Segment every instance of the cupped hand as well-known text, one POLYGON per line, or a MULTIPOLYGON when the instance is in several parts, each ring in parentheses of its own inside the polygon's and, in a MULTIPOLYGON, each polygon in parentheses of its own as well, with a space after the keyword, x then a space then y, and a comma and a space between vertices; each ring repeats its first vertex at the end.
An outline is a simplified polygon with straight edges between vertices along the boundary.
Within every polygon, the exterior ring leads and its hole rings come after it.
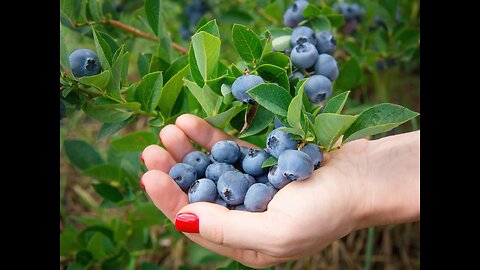
MULTIPOLYGON (((418 219, 419 211, 398 206, 404 198, 393 199, 383 193, 393 192, 401 194, 405 193, 413 199, 411 203, 416 209, 417 192, 414 181, 405 188, 382 183, 381 189, 376 188, 377 182, 389 182, 389 175, 396 167, 389 166, 384 157, 396 159, 400 156, 408 161, 408 154, 398 153, 395 157, 390 153, 391 147, 372 145, 370 141, 362 139, 345 144, 340 150, 325 154, 324 163, 307 180, 290 183, 279 191, 270 202, 266 212, 251 212, 231 210, 219 205, 203 202, 189 204, 187 196, 168 175, 170 168, 188 153, 197 150, 192 146, 192 141, 209 151, 216 142, 222 140, 234 140, 240 145, 258 148, 246 142, 236 139, 213 127, 206 121, 195 116, 186 114, 178 117, 175 124, 164 127, 160 133, 160 140, 166 149, 156 145, 147 146, 141 155, 148 170, 142 178, 146 191, 157 207, 174 223, 178 213, 193 213, 198 219, 199 233, 184 233, 188 238, 206 248, 251 267, 268 267, 282 262, 307 256, 355 230, 373 225, 402 222, 418 219), (381 219, 392 208, 397 209, 402 214, 381 219), (376 165, 376 158, 386 166, 376 165), (382 203, 385 198, 391 205, 382 203), (374 172, 379 176, 371 177, 374 172)), ((416 170, 416 162, 407 165, 416 170)), ((409 180, 399 179, 404 182, 409 180)))

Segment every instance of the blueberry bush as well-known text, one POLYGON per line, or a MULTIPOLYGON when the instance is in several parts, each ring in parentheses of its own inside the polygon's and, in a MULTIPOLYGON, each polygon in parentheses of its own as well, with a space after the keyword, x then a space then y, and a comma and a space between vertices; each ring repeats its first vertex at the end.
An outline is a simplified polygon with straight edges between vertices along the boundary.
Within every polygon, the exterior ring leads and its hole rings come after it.
MULTIPOLYGON (((178 116, 188 113, 202 117, 215 127, 258 146, 257 150, 241 147, 230 141, 219 142, 209 153, 199 147, 171 169, 170 175, 187 194, 190 202, 207 201, 237 210, 264 211, 277 190, 291 182, 307 179, 312 171, 321 168, 324 152, 341 151, 342 144, 361 138, 375 138, 418 129, 419 91, 419 0, 308 1, 270 0, 238 0, 234 1, 206 0, 171 1, 161 0, 60 0, 60 149, 61 160, 60 199, 60 262, 63 269, 250 269, 238 263, 211 252, 187 240, 153 204, 142 189, 139 179, 146 170, 140 159, 140 152, 151 143, 161 145, 157 135, 163 127, 174 122, 178 116)), ((371 227, 361 241, 364 257, 360 258, 357 251, 346 260, 337 263, 339 268, 371 268, 376 233, 371 227)), ((309 265, 302 261, 285 263, 285 269, 309 265)), ((396 268, 413 267, 402 260, 396 268)), ((414 256, 418 262, 418 246, 414 246, 414 256)))

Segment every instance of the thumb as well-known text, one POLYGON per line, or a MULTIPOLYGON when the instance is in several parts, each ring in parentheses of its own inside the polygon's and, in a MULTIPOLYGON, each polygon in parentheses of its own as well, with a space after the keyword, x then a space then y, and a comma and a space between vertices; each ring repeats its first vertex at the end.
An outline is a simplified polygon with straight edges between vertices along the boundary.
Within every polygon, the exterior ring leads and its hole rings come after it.
POLYGON ((204 239, 217 244, 233 248, 243 249, 260 250, 264 247, 267 241, 265 241, 272 232, 271 221, 269 217, 268 211, 259 213, 234 210, 230 210, 222 206, 216 204, 205 202, 199 202, 186 205, 179 212, 176 217, 175 224, 177 230, 188 232, 184 230, 192 227, 192 223, 196 223, 196 231, 204 239))

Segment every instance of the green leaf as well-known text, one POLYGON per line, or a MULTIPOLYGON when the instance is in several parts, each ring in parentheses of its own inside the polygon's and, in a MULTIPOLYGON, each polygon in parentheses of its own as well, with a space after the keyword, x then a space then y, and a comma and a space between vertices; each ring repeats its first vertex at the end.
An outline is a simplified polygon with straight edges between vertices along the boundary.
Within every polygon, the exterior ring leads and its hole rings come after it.
POLYGON ((305 134, 304 130, 297 128, 281 127, 277 129, 287 132, 288 133, 289 133, 300 136, 301 138, 305 137, 306 134, 305 134))
POLYGON ((92 253, 89 251, 85 250, 81 250, 77 252, 74 265, 79 265, 79 267, 78 268, 74 267, 71 268, 73 269, 68 268, 69 270, 78 269, 85 269, 93 260, 94 259, 92 253))
POLYGON ((188 57, 187 55, 183 55, 183 56, 177 58, 164 73, 163 76, 163 78, 164 84, 168 83, 169 80, 177 74, 177 73, 182 71, 188 64, 188 57))
POLYGON ((224 129, 231 120, 234 117, 244 109, 244 107, 242 106, 236 106, 226 110, 226 111, 213 116, 206 117, 205 120, 215 127, 220 129, 224 129))
POLYGON ((294 29, 287 27, 283 27, 285 28, 274 28, 267 30, 271 34, 272 38, 272 40, 278 37, 283 36, 288 36, 292 34, 293 30, 294 29))
POLYGON ((188 80, 184 79, 184 82, 192 94, 197 100, 207 115, 208 116, 215 115, 218 111, 222 103, 222 97, 213 92, 207 84, 204 85, 203 88, 200 87, 196 84, 188 80))
POLYGON ((313 18, 308 21, 308 23, 315 32, 322 31, 330 31, 331 29, 331 25, 329 19, 325 16, 324 15, 320 15, 320 16, 313 18))
POLYGON ((190 43, 189 51, 188 56, 189 66, 191 75, 195 82, 201 87, 205 84, 197 62, 194 49, 192 43, 190 43))
POLYGON ((361 75, 361 68, 359 63, 357 59, 353 57, 348 61, 340 68, 339 75, 335 83, 335 86, 337 89, 344 90, 352 89, 360 83, 361 75))
POLYGON ((236 78, 237 78, 243 75, 243 71, 234 64, 231 65, 231 69, 232 75, 236 78))
POLYGON ((251 136, 256 134, 260 132, 269 126, 273 119, 275 115, 273 113, 266 109, 261 106, 258 106, 257 110, 254 117, 247 130, 240 135, 239 138, 243 138, 251 136))
POLYGON ((80 82, 86 85, 94 87, 98 89, 103 92, 105 92, 107 87, 109 84, 112 78, 110 70, 106 70, 96 75, 82 77, 77 79, 80 82))
POLYGON ((398 43, 399 47, 403 50, 407 50, 411 48, 419 46, 420 42, 420 30, 417 28, 405 28, 397 33, 394 37, 395 42, 398 43))
POLYGON ((90 177, 103 182, 107 184, 117 183, 120 184, 122 179, 122 172, 123 170, 119 167, 112 164, 102 164, 94 166, 82 171, 83 174, 90 177))
POLYGON ((127 119, 140 109, 141 104, 137 102, 128 102, 130 103, 110 104, 100 105, 96 105, 89 103, 85 103, 83 107, 84 112, 89 116, 99 121, 107 123, 115 123, 124 121, 127 119))
POLYGON ((343 15, 337 14, 330 14, 326 15, 330 23, 331 27, 339 28, 343 26, 345 24, 345 20, 343 15))
POLYGON ((321 15, 321 9, 316 6, 313 4, 309 3, 305 8, 302 13, 302 16, 307 19, 314 18, 321 15))
POLYGON ((259 38, 256 33, 246 27, 246 26, 238 24, 234 24, 232 31, 233 43, 237 51, 241 58, 247 62, 257 64, 262 56, 263 48, 259 38))
POLYGON ((152 54, 150 53, 147 54, 143 53, 139 53, 137 60, 137 68, 140 76, 143 77, 147 74, 148 74, 149 68, 150 63, 152 58, 152 54))
MULTIPOLYGON (((115 247, 109 238, 104 235, 100 233, 96 233, 90 240, 88 244, 87 245, 87 250, 89 250, 93 256, 94 260, 99 260, 104 259, 114 254, 115 250, 115 247)), ((96 185, 93 185, 95 190, 96 185)))
POLYGON ((60 63, 62 66, 63 70, 67 72, 71 72, 70 65, 68 50, 66 45, 64 39, 62 31, 60 31, 60 63))
POLYGON ((220 48, 221 42, 219 38, 206 32, 201 31, 192 36, 192 42, 197 65, 200 73, 204 81, 210 80, 215 73, 218 64, 220 52, 220 48))
POLYGON ((73 255, 73 254, 78 248, 79 247, 77 239, 77 235, 75 231, 71 230, 67 230, 60 233, 60 255, 62 256, 66 256, 73 255))
POLYGON ((102 10, 99 5, 99 3, 95 0, 89 0, 89 9, 90 13, 95 21, 100 21, 103 16, 102 10))
POLYGON ((126 120, 121 122, 115 123, 105 123, 102 125, 96 138, 97 140, 98 141, 103 139, 114 134, 123 128, 135 119, 134 117, 131 117, 126 120))
POLYGON ((290 93, 282 87, 276 84, 270 83, 263 83, 247 91, 259 104, 275 114, 283 116, 287 116, 288 107, 292 99, 290 93))
POLYGON ((343 45, 348 54, 349 54, 358 58, 362 57, 362 51, 358 44, 357 44, 354 42, 347 42, 343 45))
POLYGON ((262 168, 269 167, 276 165, 278 162, 278 161, 275 157, 271 156, 265 160, 262 164, 262 168))
POLYGON ((135 99, 141 103, 141 109, 147 112, 153 112, 158 105, 160 101, 160 97, 162 89, 163 83, 163 79, 162 72, 158 72, 150 73, 143 77, 141 82, 137 87, 135 93, 135 99))
POLYGON ((65 140, 63 146, 66 155, 70 161, 72 165, 73 165, 82 170, 87 169, 96 165, 104 163, 103 159, 93 146, 82 140, 65 140))
POLYGON ((288 71, 290 68, 290 58, 286 55, 284 53, 276 52, 271 52, 264 54, 261 61, 260 65, 267 64, 273 65, 288 71))
POLYGON ((263 78, 265 80, 269 82, 276 83, 283 88, 288 91, 290 87, 288 76, 286 70, 277 66, 276 66, 269 64, 264 64, 259 66, 256 70, 259 76, 263 78))
MULTIPOLYGON (((111 52, 117 52, 119 48, 119 47, 114 39, 108 34, 104 32, 98 31, 97 30, 97 34, 102 37, 109 46, 111 50, 111 52)), ((113 61, 116 58, 112 58, 113 61)))
POLYGON ((202 31, 206 32, 219 38, 220 38, 220 32, 217 24, 216 19, 212 20, 211 20, 199 28, 196 32, 197 33, 201 32, 202 31))
POLYGON ((303 90, 305 84, 305 80, 297 94, 291 101, 288 108, 287 116, 287 120, 289 124, 292 128, 301 129, 303 129, 302 126, 301 122, 302 110, 304 106, 303 103, 303 95, 304 91, 303 90))
POLYGON ((187 76, 189 69, 188 65, 183 68, 183 69, 179 71, 167 82, 163 88, 163 91, 161 91, 159 104, 161 104, 160 109, 162 116, 169 117, 177 99, 183 86, 183 79, 187 76))
POLYGON ((71 19, 75 19, 75 12, 74 8, 75 8, 74 2, 76 1, 72 0, 61 0, 60 3, 60 8, 61 10, 65 15, 66 16, 71 19))
POLYGON ((346 91, 342 93, 337 95, 336 96, 329 99, 322 113, 340 113, 344 107, 347 100, 348 96, 351 91, 346 91))
POLYGON ((221 76, 211 80, 209 80, 205 82, 212 90, 214 92, 219 95, 221 94, 221 87, 224 83, 227 78, 227 74, 226 74, 221 75, 221 76))
POLYGON ((163 12, 162 1, 158 0, 145 0, 145 10, 144 8, 147 18, 148 22, 154 34, 158 37, 162 37, 163 35, 163 20, 164 20, 162 12, 163 12))
POLYGON ((223 103, 227 105, 233 102, 235 99, 231 91, 231 86, 226 84, 222 84, 221 88, 221 92, 224 98, 223 99, 223 103))
POLYGON ((283 16, 286 9, 285 4, 283 0, 274 0, 276 1, 271 1, 271 3, 267 5, 264 9, 266 14, 268 14, 275 19, 280 22, 283 21, 283 16))
POLYGON ((116 138, 111 141, 111 145, 115 150, 123 152, 141 152, 146 147, 153 144, 157 144, 157 140, 151 132, 145 131, 138 131, 123 136, 119 138, 116 138))
POLYGON ((399 105, 387 103, 382 103, 369 108, 362 112, 351 126, 345 133, 342 143, 344 143, 368 136, 375 135, 380 133, 387 132, 400 125, 418 116, 419 114, 399 105))
POLYGON ((322 113, 315 118, 314 129, 316 137, 318 143, 322 146, 328 151, 331 149, 338 140, 345 132, 351 125, 355 120, 357 116, 343 115, 332 113, 322 113))
POLYGON ((111 68, 112 58, 112 53, 111 49, 109 45, 102 36, 99 35, 93 26, 92 27, 92 31, 97 54, 99 58, 99 60, 101 64, 102 70, 108 70, 111 68))

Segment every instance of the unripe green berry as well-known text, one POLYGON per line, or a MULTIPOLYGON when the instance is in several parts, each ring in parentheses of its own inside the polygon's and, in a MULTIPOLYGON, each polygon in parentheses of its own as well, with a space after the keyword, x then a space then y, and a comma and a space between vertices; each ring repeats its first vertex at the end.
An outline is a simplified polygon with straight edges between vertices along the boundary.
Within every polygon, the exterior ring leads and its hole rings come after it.
POLYGON ((281 36, 274 39, 273 38, 272 45, 273 50, 278 51, 284 51, 290 49, 291 49, 291 36, 289 35, 284 35, 286 36, 281 36))

